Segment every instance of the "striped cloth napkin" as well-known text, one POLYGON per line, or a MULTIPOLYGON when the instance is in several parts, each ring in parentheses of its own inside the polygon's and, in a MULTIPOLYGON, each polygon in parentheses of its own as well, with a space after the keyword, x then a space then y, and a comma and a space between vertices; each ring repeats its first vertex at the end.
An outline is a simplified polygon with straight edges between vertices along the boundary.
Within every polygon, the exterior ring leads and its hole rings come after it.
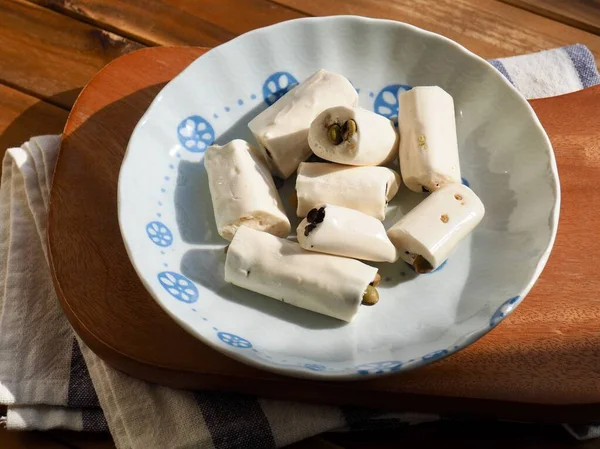
MULTIPOLYGON (((214 392, 176 390, 139 381, 114 370, 99 359, 76 337, 59 307, 47 262, 46 219, 50 186, 61 136, 42 136, 33 138, 19 148, 9 148, 3 161, 0 194, 0 297, 2 309, 0 319, 0 403, 7 405, 7 416, 1 418, 9 430, 43 430, 55 428, 89 431, 110 431, 118 448, 261 448, 276 448, 326 431, 341 430, 375 429, 438 420, 439 416, 408 413, 380 413, 358 409, 302 404, 214 392)), ((583 44, 533 54, 489 61, 529 99, 568 93, 600 83, 600 78, 592 54, 583 44)), ((578 438, 600 437, 600 426, 568 426, 568 430, 578 438)))

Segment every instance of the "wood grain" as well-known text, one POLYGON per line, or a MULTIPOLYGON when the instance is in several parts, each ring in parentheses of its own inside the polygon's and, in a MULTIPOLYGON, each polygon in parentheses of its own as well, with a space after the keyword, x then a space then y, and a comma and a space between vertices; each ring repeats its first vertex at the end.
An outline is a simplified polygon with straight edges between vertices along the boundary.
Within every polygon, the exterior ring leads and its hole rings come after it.
POLYGON ((332 2, 324 2, 320 0, 274 0, 279 4, 294 8, 309 15, 326 15, 351 14, 398 20, 444 35, 460 43, 483 58, 498 58, 533 52, 578 43, 586 44, 594 54, 597 61, 600 61, 600 37, 590 33, 565 25, 516 7, 493 0, 391 0, 383 2, 376 0, 359 0, 332 2))
POLYGON ((307 15, 344 14, 360 14, 401 20, 450 36, 484 57, 499 57, 540 50, 578 42, 586 44, 598 58, 600 54, 600 37, 553 21, 515 7, 492 0, 420 0, 409 2, 398 0, 382 3, 375 0, 357 0, 350 2, 320 2, 316 0, 275 0, 285 6, 262 0, 205 0, 201 3, 193 1, 161 0, 128 1, 36 0, 42 7, 20 0, 0 2, 0 14, 3 24, 0 28, 0 59, 3 63, 0 78, 1 82, 60 106, 70 107, 82 86, 106 63, 119 56, 142 46, 137 40, 150 44, 177 44, 216 45, 250 29, 307 15), (80 21, 81 19, 121 34, 116 34, 80 21), (68 13, 79 20, 75 20, 50 9, 68 13), (239 20, 238 11, 243 11, 244 20, 239 20), (121 36, 132 36, 133 40, 121 36))
POLYGON ((0 1, 0 61, 2 61, 0 73, 0 82, 63 107, 71 107, 79 91, 92 77, 101 68, 108 62, 121 55, 141 47, 141 44, 129 40, 38 6, 22 1, 0 1))
POLYGON ((51 134, 61 134, 67 119, 68 111, 8 87, 0 84, 0 158, 7 148, 20 145, 34 135, 51 134))
POLYGON ((482 340, 453 356, 418 371, 360 382, 316 382, 286 378, 242 365, 208 348, 178 327, 151 298, 132 269, 121 239, 116 212, 117 178, 122 156, 133 127, 161 86, 205 50, 194 48, 151 48, 129 54, 110 64, 83 90, 66 127, 52 192, 49 225, 49 244, 57 291, 69 320, 90 348, 112 365, 135 376, 173 386, 208 389, 225 389, 299 400, 395 408, 399 407, 423 410, 477 412, 484 416, 547 420, 600 419, 600 345, 600 303, 597 299, 600 283, 594 264, 579 255, 583 244, 591 258, 600 253, 600 241, 589 238, 589 228, 600 200, 600 191, 588 188, 589 180, 600 177, 598 124, 594 114, 600 102, 600 87, 566 96, 532 102, 554 143, 563 187, 563 208, 555 249, 539 282, 518 310, 482 340))
POLYGON ((148 44, 173 45, 193 45, 210 47, 215 46, 247 31, 283 21, 302 17, 302 14, 265 0, 204 0, 200 2, 193 0, 126 0, 34 0, 36 3, 67 14, 148 44))
POLYGON ((575 27, 588 31, 595 34, 600 34, 600 0, 501 0, 507 3, 517 6, 532 12, 569 25, 575 27))
MULTIPOLYGON (((394 0, 383 2, 376 0, 362 0, 323 2, 319 0, 205 0, 201 2, 169 0, 120 1, 82 0, 32 0, 37 3, 149 44, 213 46, 251 29, 307 15, 312 16, 351 14, 399 20, 448 36, 485 58, 497 58, 538 51, 580 42, 587 45, 600 62, 600 37, 572 26, 557 22, 520 8, 494 0, 394 0), (239 19, 239 11, 243 11, 244 20, 239 19)), ((530 0, 534 2, 565 4, 560 0, 530 0)), ((590 10, 599 12, 589 5, 578 14, 586 16, 590 10)), ((568 7, 573 15, 578 8, 568 7)), ((575 0, 578 4, 590 2, 575 0)))

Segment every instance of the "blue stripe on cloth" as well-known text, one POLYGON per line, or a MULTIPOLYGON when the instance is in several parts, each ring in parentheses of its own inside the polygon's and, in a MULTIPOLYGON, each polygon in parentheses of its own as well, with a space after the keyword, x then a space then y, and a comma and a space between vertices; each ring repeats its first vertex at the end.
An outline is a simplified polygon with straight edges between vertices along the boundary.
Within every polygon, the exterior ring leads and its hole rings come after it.
POLYGON ((81 409, 83 431, 98 432, 109 431, 108 426, 102 410, 99 405, 99 401, 77 340, 73 338, 69 379, 67 402, 68 407, 81 409))
POLYGON ((234 394, 207 392, 195 392, 194 396, 212 438, 214 449, 235 449, 239 448, 250 449, 275 449, 276 445, 270 425, 257 399, 252 397, 234 394))
POLYGON ((87 408, 82 410, 82 419, 83 431, 96 432, 105 432, 109 430, 103 411, 99 408, 86 409, 87 408))
POLYGON ((496 59, 492 59, 487 61, 498 70, 510 83, 514 85, 514 83, 511 78, 503 63, 500 60, 496 59))
POLYGON ((596 66, 595 60, 592 54, 588 48, 581 44, 576 44, 574 45, 563 47, 563 49, 569 56, 579 76, 582 86, 585 88, 600 84, 600 75, 596 66))
POLYGON ((68 390, 67 406, 75 408, 99 408, 99 402, 90 376, 82 354, 76 339, 73 338, 68 390))

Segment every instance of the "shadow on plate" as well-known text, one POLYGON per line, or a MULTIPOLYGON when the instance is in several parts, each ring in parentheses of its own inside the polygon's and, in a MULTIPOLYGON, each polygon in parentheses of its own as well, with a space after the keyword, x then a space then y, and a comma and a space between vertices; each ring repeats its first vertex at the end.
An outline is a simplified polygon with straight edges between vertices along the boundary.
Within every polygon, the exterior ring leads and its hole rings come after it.
POLYGON ((486 130, 483 126, 466 136, 464 145, 465 153, 477 154, 477 158, 464 159, 470 162, 463 164, 468 171, 463 170, 464 176, 475 184, 470 186, 481 199, 486 209, 485 215, 482 221, 471 235, 470 248, 469 272, 460 296, 455 319, 457 323, 465 322, 481 314, 493 313, 496 308, 493 304, 501 304, 511 296, 511 292, 506 292, 506 298, 491 297, 489 292, 500 291, 511 285, 520 285, 524 282, 523 263, 507 264, 501 262, 511 260, 511 255, 522 251, 528 246, 526 235, 520 243, 512 239, 516 236, 509 232, 509 222, 517 206, 517 197, 509 183, 509 176, 503 173, 494 173, 489 169, 492 156, 478 142, 485 142, 486 130), (485 176, 469 176, 469 172, 474 173, 485 173, 485 176))
POLYGON ((182 240, 187 243, 196 244, 222 244, 223 240, 218 233, 215 222, 207 175, 203 162, 197 162, 181 161, 178 166, 177 182, 174 199, 176 220, 182 240))
MULTIPOLYGON (((214 215, 207 174, 202 160, 197 162, 180 161, 178 165, 177 180, 174 197, 176 220, 182 240, 191 244, 223 244, 223 240, 219 235, 215 223, 214 215)), ((261 103, 236 121, 231 127, 216 138, 215 143, 221 145, 237 138, 246 140, 255 145, 255 142, 246 124, 265 108, 265 104, 261 103)))
POLYGON ((254 118, 264 110, 265 110, 267 106, 263 101, 246 113, 235 122, 225 131, 216 137, 215 144, 224 145, 234 139, 242 139, 256 146, 256 142, 250 130, 247 125, 254 118))
POLYGON ((331 329, 340 327, 348 324, 342 321, 299 308, 285 304, 279 301, 238 287, 224 281, 224 267, 225 257, 224 248, 217 249, 193 249, 185 253, 181 262, 181 272, 192 280, 210 290, 222 298, 245 307, 250 307, 287 322, 309 329, 331 329))
POLYGON ((366 262, 366 263, 379 269, 379 274, 381 277, 380 287, 389 288, 393 288, 402 283, 415 279, 419 275, 406 263, 401 259, 394 263, 390 263, 380 262, 382 263, 366 262))

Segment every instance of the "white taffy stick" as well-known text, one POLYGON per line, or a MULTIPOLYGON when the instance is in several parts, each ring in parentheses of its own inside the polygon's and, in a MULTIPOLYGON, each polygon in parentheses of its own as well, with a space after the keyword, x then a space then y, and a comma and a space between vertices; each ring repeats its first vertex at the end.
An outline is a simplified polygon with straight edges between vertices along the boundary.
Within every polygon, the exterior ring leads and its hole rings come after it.
POLYGON ((356 210, 329 204, 324 204, 312 209, 297 228, 297 238, 300 246, 307 250, 354 258, 363 260, 379 262, 395 262, 399 256, 396 249, 388 237, 382 222, 375 218, 356 210))
POLYGON ((449 184, 432 193, 388 230, 388 236, 399 252, 401 258, 415 267, 415 271, 422 273, 430 272, 440 266, 450 255, 456 247, 481 221, 485 213, 484 205, 474 192, 469 188, 460 184, 449 184))
POLYGON ((292 305, 346 321, 351 321, 360 308, 365 293, 370 283, 374 281, 377 269, 353 259, 305 251, 297 243, 242 226, 236 234, 228 249, 225 264, 225 281, 292 305))
POLYGON ((461 173, 460 168, 453 98, 438 86, 419 86, 407 91, 399 92, 399 121, 400 139, 399 152, 401 172, 404 182, 410 190, 417 192, 435 191, 447 184, 461 182, 461 173))
POLYGON ((309 131, 308 142, 313 152, 318 156, 328 161, 343 164, 360 166, 371 165, 382 165, 388 163, 397 156, 398 142, 398 136, 393 122, 387 118, 363 108, 354 108, 343 106, 337 106, 328 109, 321 113, 312 123, 309 131))
POLYGON ((304 218, 309 211, 318 205, 328 203, 357 210, 381 220, 385 218, 387 203, 397 194, 401 181, 400 175, 393 170, 383 167, 374 167, 370 166, 356 167, 346 166, 330 163, 304 163, 299 165, 296 187, 298 199, 297 215, 304 218))
POLYGON ((333 106, 343 105, 352 107, 358 105, 358 94, 352 85, 344 76, 324 70, 320 70, 291 90, 276 102, 249 122, 248 126, 265 154, 265 158, 274 175, 286 179, 297 169, 299 164, 304 161, 312 154, 307 140, 310 124, 322 111, 333 106))
POLYGON ((276 189, 271 175, 259 151, 244 141, 236 139, 223 146, 212 145, 207 149, 204 159, 204 164, 208 175, 210 192, 213 204, 215 218, 219 234, 227 240, 231 240, 239 227, 243 224, 252 228, 279 236, 287 236, 290 230, 290 223, 284 211, 280 197, 276 189))

